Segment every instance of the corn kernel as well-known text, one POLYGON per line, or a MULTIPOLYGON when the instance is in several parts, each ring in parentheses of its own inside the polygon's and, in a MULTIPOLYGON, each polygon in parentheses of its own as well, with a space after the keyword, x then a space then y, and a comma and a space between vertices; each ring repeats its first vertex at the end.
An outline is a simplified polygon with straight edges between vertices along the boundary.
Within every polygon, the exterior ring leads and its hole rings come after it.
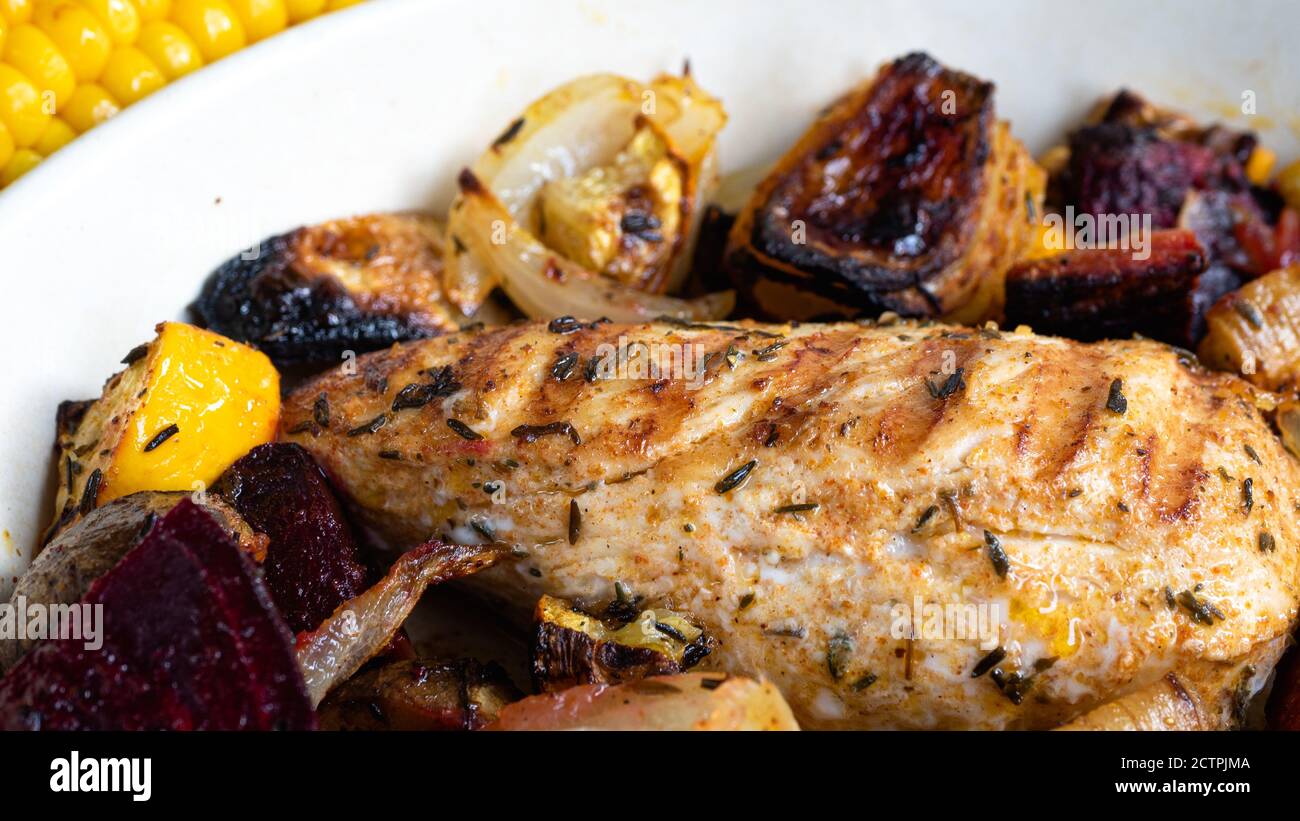
POLYGON ((359 4, 362 0, 329 0, 327 6, 327 10, 331 12, 359 4))
POLYGON ((93 14, 70 0, 56 0, 43 3, 35 10, 33 21, 53 42, 70 66, 78 82, 89 82, 98 79, 107 60, 112 47, 112 40, 108 32, 93 14))
POLYGON ((23 148, 17 150, 5 165, 0 170, 0 186, 7 186, 25 174, 41 162, 42 156, 30 149, 23 148))
POLYGON ((174 80, 202 66, 203 60, 196 44, 182 29, 169 21, 155 21, 146 24, 142 29, 137 47, 148 56, 169 80, 174 80))
POLYGON ((286 0, 286 6, 289 19, 291 23, 298 23, 318 16, 324 12, 328 0, 286 0))
POLYGON ((96 83, 87 83, 77 87, 60 115, 69 125, 79 133, 83 133, 118 113, 120 105, 104 88, 96 83))
POLYGON ((250 43, 254 43, 280 32, 287 26, 287 11, 283 0, 229 0, 243 24, 250 43))
POLYGON ((0 0, 0 16, 4 17, 13 27, 31 20, 34 5, 33 0, 0 0))
MULTIPOLYGON (((24 74, 43 95, 43 102, 47 102, 44 92, 52 93, 54 110, 61 108, 75 88, 76 80, 71 67, 50 38, 38 28, 28 23, 15 28, 9 35, 3 53, 3 60, 24 74)), ((48 115, 54 113, 48 104, 44 107, 48 115)))
POLYGON ((10 24, 6 21, 4 17, 0 16, 0 54, 2 54, 6 43, 8 30, 10 24))
POLYGON ((140 23, 139 12, 129 0, 75 0, 94 15, 103 24, 116 46, 133 45, 139 33, 140 23))
POLYGON ((44 157, 48 157, 76 137, 76 132, 63 120, 57 117, 53 117, 40 138, 31 148, 44 157))
POLYGON ((133 0, 135 6, 137 7, 142 24, 155 21, 167 19, 171 9, 171 0, 133 0))
POLYGON ((4 125, 0 122, 0 167, 7 163, 15 150, 13 139, 4 125))
POLYGON ((247 42, 246 32, 235 11, 226 0, 175 0, 170 18, 193 39, 206 62, 212 62, 244 47, 247 42))
POLYGON ((31 146, 38 139, 48 123, 50 116, 44 109, 40 92, 20 71, 5 63, 0 63, 0 120, 8 129, 18 147, 23 148, 31 146))
POLYGON ((126 46, 114 50, 99 83, 123 106, 129 106, 164 86, 167 81, 158 66, 139 49, 132 46, 126 46))

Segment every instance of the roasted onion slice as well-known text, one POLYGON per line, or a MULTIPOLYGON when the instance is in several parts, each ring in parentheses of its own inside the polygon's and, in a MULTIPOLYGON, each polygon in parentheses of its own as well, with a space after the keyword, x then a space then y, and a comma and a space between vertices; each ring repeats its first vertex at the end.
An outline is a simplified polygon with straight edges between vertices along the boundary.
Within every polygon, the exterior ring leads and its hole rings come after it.
POLYGON ((889 309, 909 316, 941 316, 960 322, 993 317, 1001 306, 1003 273, 1028 246, 1043 193, 1045 175, 994 112, 992 84, 944 67, 925 54, 911 54, 884 67, 874 80, 854 90, 828 109, 774 168, 741 211, 730 236, 726 266, 752 310, 768 318, 803 319, 850 316, 889 309))
POLYGON ((717 319, 731 309, 731 298, 720 294, 689 301, 660 296, 680 284, 688 269, 703 199, 716 183, 714 139, 726 119, 720 104, 696 85, 690 76, 660 78, 647 85, 613 75, 593 75, 566 84, 531 105, 460 178, 460 192, 452 206, 448 222, 449 255, 445 271, 445 293, 463 311, 472 313, 498 284, 524 312, 535 318, 563 315, 631 321, 666 314, 689 319, 717 319))

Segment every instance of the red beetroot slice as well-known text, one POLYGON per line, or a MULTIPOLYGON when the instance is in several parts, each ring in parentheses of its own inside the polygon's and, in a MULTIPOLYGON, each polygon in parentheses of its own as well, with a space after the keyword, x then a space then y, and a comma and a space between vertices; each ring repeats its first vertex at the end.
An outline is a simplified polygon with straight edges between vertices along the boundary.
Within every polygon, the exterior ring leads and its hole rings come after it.
POLYGON ((362 594, 367 586, 367 571, 358 559, 357 545, 347 520, 320 467, 301 446, 289 443, 273 443, 255 448, 229 468, 215 488, 253 529, 269 537, 270 542, 263 568, 266 585, 282 617, 295 633, 314 629, 342 603, 362 594))
POLYGON ((234 730, 309 729, 316 723, 292 649, 292 639, 276 612, 251 563, 210 515, 186 499, 165 515, 143 541, 89 589, 82 603, 103 606, 102 648, 87 651, 83 639, 47 640, 35 647, 0 683, 0 729, 234 730))

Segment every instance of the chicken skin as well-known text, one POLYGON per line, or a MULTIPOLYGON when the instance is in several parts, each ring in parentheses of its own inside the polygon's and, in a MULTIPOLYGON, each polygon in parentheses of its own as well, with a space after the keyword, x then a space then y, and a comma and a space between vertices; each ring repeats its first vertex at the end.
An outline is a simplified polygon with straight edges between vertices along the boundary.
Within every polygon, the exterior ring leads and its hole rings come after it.
POLYGON ((718 642, 703 666, 770 679, 783 691, 803 727, 818 728, 1047 728, 1067 724, 1114 726, 1126 703, 1156 703, 1164 726, 1232 727, 1269 674, 1297 612, 1297 465, 1272 434, 1245 381, 1203 370, 1178 350, 1145 340, 1081 344, 1057 338, 928 324, 732 325, 584 323, 564 318, 414 341, 367 355, 298 389, 284 404, 281 435, 308 448, 347 497, 359 523, 379 542, 403 550, 433 536, 457 542, 509 542, 519 559, 475 577, 477 589, 524 614, 546 593, 596 607, 620 597, 687 610, 718 642))

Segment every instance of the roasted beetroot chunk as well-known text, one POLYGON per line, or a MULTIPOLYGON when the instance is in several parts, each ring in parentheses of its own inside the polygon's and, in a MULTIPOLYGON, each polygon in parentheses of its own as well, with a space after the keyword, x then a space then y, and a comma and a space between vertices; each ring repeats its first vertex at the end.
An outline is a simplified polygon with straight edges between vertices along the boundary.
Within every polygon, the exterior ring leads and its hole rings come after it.
POLYGON ((270 443, 256 448, 232 465, 214 488, 254 529, 270 538, 264 569, 264 579, 273 599, 286 623, 295 633, 314 629, 340 605, 366 590, 367 572, 360 562, 353 532, 321 469, 304 449, 292 443, 270 443))
POLYGON ((1006 325, 1028 324, 1038 333, 1064 336, 1085 341, 1107 338, 1126 338, 1136 333, 1190 349, 1204 332, 1204 314, 1218 297, 1240 284, 1229 270, 1221 267, 1206 270, 1206 257, 1193 232, 1183 230, 1154 231, 1149 237, 1149 259, 1135 259, 1133 249, 1079 249, 1019 264, 1007 274, 1006 325))
POLYGON ((213 517, 186 499, 159 520, 142 543, 92 586, 82 603, 103 606, 102 647, 87 651, 83 639, 46 640, 29 652, 0 683, 0 728, 68 730, 238 730, 311 729, 316 721, 293 653, 290 634, 280 620, 250 561, 213 517))

